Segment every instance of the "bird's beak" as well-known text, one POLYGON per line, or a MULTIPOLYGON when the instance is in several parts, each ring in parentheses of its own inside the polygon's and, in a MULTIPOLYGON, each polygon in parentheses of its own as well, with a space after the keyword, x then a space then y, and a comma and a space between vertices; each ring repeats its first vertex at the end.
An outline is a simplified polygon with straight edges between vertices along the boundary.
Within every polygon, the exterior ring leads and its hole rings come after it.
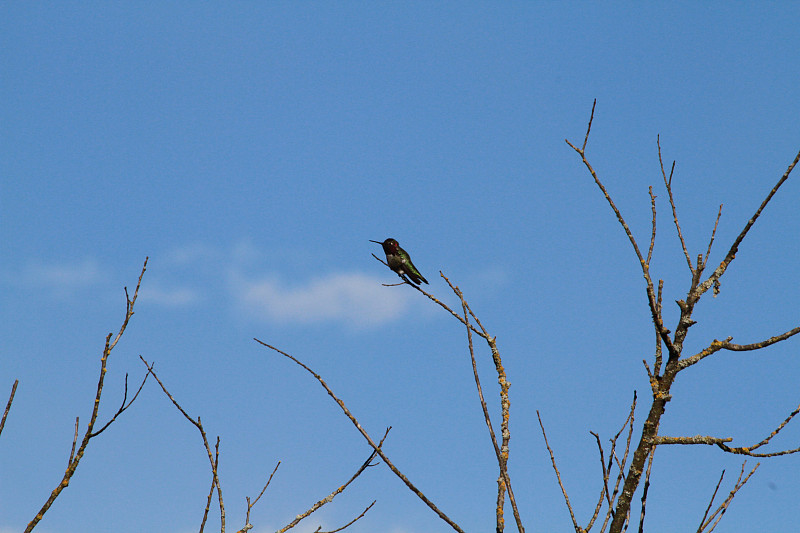
POLYGON ((371 242, 377 243, 378 244, 382 244, 382 242, 373 240, 368 240, 371 242))

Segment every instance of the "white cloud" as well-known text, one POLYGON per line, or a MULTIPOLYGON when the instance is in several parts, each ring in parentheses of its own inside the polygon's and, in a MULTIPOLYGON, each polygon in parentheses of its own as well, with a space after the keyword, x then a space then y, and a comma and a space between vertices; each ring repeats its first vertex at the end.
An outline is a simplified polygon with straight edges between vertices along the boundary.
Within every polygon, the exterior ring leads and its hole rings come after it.
POLYGON ((262 320, 279 323, 343 322, 351 326, 362 327, 380 324, 398 318, 410 307, 407 293, 382 286, 380 279, 358 273, 333 273, 325 277, 313 279, 299 286, 288 286, 273 278, 264 278, 255 280, 245 279, 241 276, 234 276, 234 294, 239 304, 245 311, 262 320))
POLYGON ((83 259, 85 260, 53 264, 30 264, 22 269, 20 279, 27 284, 49 288, 61 293, 66 293, 92 285, 107 279, 106 273, 101 269, 96 260, 92 259, 83 259))

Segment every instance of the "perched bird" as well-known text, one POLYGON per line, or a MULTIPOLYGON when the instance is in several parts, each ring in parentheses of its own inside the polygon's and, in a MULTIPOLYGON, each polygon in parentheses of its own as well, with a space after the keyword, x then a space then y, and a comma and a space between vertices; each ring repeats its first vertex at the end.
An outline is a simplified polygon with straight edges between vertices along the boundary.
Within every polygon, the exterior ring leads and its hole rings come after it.
POLYGON ((389 267, 402 277, 406 276, 412 282, 419 285, 421 281, 428 284, 428 281, 424 278, 413 264, 408 253, 400 247, 398 242, 392 238, 387 238, 384 242, 370 240, 370 242, 381 244, 386 255, 386 260, 389 267))

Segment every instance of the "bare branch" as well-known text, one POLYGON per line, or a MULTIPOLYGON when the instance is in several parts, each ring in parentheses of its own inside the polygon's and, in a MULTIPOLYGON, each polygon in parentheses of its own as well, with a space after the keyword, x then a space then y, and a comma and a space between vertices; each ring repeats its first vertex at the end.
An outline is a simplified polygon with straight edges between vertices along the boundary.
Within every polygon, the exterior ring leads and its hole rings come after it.
POLYGON ((724 204, 720 204, 718 213, 715 222, 711 235, 706 253, 703 262, 704 265, 707 264, 715 237, 715 236, 721 216, 723 205, 724 204))
POLYGON ((648 464, 645 476, 645 479, 643 487, 643 492, 641 500, 641 509, 639 523, 638 533, 643 533, 643 526, 646 513, 646 505, 650 484, 650 480, 651 470, 654 459, 656 448, 654 447, 651 452, 648 459, 648 464))
POLYGON ((719 438, 707 436, 695 435, 697 436, 678 437, 658 436, 653 439, 653 443, 656 445, 696 445, 700 444, 705 445, 716 445, 727 442, 731 442, 733 438, 719 438))
POLYGON ((249 496, 246 497, 247 507, 246 514, 245 527, 240 530, 236 533, 244 533, 250 529, 252 529, 252 526, 250 522, 250 513, 252 509, 259 500, 266 490, 281 463, 279 460, 274 469, 270 475, 266 483, 259 494, 252 502, 252 504, 249 496))
POLYGON ((256 342, 290 359, 309 373, 321 384, 331 398, 335 401, 365 439, 397 477, 399 477, 413 493, 417 495, 425 504, 456 531, 463 533, 463 529, 445 514, 416 487, 391 461, 370 436, 346 406, 343 401, 339 399, 322 378, 309 367, 291 355, 254 337, 256 342))
POLYGON ((139 387, 131 400, 126 404, 128 386, 127 381, 128 375, 125 376, 124 392, 123 399, 119 408, 112 418, 107 421, 105 425, 91 435, 93 437, 105 431, 117 418, 120 415, 131 406, 138 396, 146 382, 150 373, 146 373, 139 387))
MULTIPOLYGON (((205 525, 207 521, 213 499, 214 489, 216 488, 217 484, 216 472, 219 465, 219 444, 220 440, 218 435, 217 437, 215 451, 215 455, 213 460, 212 475, 212 480, 207 497, 199 532, 203 533, 205 525)), ((222 531, 224 532, 224 519, 223 521, 222 531)), ((200 417, 198 417, 198 424, 200 421, 200 417)))
MULTIPOLYGON (((657 327, 655 327, 655 355, 654 360, 653 375, 657 377, 661 374, 661 369, 663 361, 662 336, 657 327)), ((658 316, 662 316, 662 304, 663 284, 663 280, 659 278, 658 283, 656 303, 656 313, 658 316)), ((654 388, 652 393, 656 394, 656 389, 654 388)), ((653 386, 653 382, 651 380, 651 386, 653 386)))
POLYGON ((800 333, 800 326, 783 333, 769 338, 763 341, 744 345, 735 344, 730 342, 733 337, 729 336, 723 341, 714 339, 709 346, 700 352, 680 361, 679 364, 680 369, 686 368, 695 364, 706 357, 723 349, 731 351, 749 351, 761 349, 776 343, 780 342, 800 333))
MULTIPOLYGON (((712 532, 721 519, 738 491, 744 486, 760 465, 759 462, 743 480, 742 478, 746 464, 746 460, 743 464, 737 481, 727 497, 712 515, 706 519, 708 508, 696 533, 701 533, 710 525, 712 526, 708 529, 708 533, 712 532), (713 524, 710 522, 716 518, 713 524)), ((710 508, 722 480, 722 475, 708 507, 710 508)))
POLYGON ((648 265, 650 264, 654 247, 656 235, 656 197, 653 193, 652 186, 649 186, 648 190, 651 202, 652 220, 651 227, 652 225, 651 238, 647 256, 646 263, 648 265))
POLYGON ((3 429, 11 407, 15 394, 19 381, 20 380, 15 380, 14 384, 13 384, 9 398, 3 415, 2 420, 0 420, 0 435, 3 429))
MULTIPOLYGON (((341 486, 334 490, 331 494, 315 503, 306 511, 296 516, 294 520, 290 523, 275 533, 284 533, 288 530, 293 528, 301 521, 326 504, 333 500, 333 498, 345 490, 347 486, 359 476, 367 467, 371 466, 371 461, 373 460, 380 449, 391 428, 387 428, 377 447, 351 478, 341 486)), ((371 503, 367 510, 373 505, 371 503)), ((365 510, 361 516, 367 511, 365 510)))
POLYGON ((537 409, 537 416, 547 449, 550 455, 552 465, 568 509, 576 533, 582 533, 584 530, 578 525, 566 491, 561 478, 560 473, 557 467, 553 451, 549 444, 539 411, 537 409))
POLYGON ((498 481, 498 492, 496 512, 497 520, 497 531, 503 531, 503 505, 504 499, 503 492, 507 490, 518 530, 525 533, 511 484, 507 466, 510 436, 509 425, 509 413, 510 403, 508 390, 510 386, 507 379, 495 338, 490 335, 473 312, 466 301, 461 290, 452 284, 448 278, 440 272, 442 277, 461 301, 464 318, 462 322, 467 327, 468 342, 474 374, 484 415, 498 462, 500 473, 498 481), (502 443, 499 447, 484 399, 477 370, 472 339, 472 331, 475 329, 470 327, 469 316, 472 316, 482 331, 482 336, 487 342, 491 351, 498 377, 500 388, 501 418, 501 427, 502 443))
POLYGON ((647 296, 653 322, 657 332, 668 349, 671 358, 677 358, 678 352, 669 336, 669 331, 664 325, 662 317, 658 310, 655 291, 649 271, 649 265, 643 256, 633 235, 628 225, 592 166, 586 157, 585 150, 592 122, 594 109, 593 105, 592 117, 590 119, 583 147, 579 149, 568 140, 564 141, 579 154, 584 165, 590 173, 596 184, 601 191, 627 236, 639 261, 646 283, 647 296))
POLYGON ((68 467, 72 462, 74 458, 75 452, 79 431, 79 417, 76 417, 75 424, 74 435, 70 454, 68 462, 68 467))
POLYGON ((210 465, 212 476, 212 484, 200 530, 202 532, 210 506, 211 499, 211 495, 216 487, 220 511, 221 528, 223 532, 225 528, 225 511, 221 486, 218 475, 219 449, 219 437, 217 437, 216 450, 213 454, 200 418, 194 419, 188 414, 167 389, 154 370, 154 365, 147 362, 141 355, 140 358, 147 368, 149 375, 150 373, 173 404, 180 412, 192 425, 196 427, 200 434, 205 448, 210 465))
MULTIPOLYGON (((457 313, 444 303, 439 300, 431 294, 427 292, 419 286, 412 284, 408 284, 412 287, 427 297, 432 301, 450 313, 455 318, 467 327, 468 327, 476 334, 483 338, 488 340, 489 336, 485 329, 479 330, 465 320, 457 313)), ((453 288, 448 279, 440 270, 439 275, 453 288)), ((470 313, 478 326, 482 328, 479 320, 472 314, 470 309, 470 313)))
POLYGON ((800 150, 783 175, 767 195, 751 218, 737 237, 723 260, 714 272, 697 288, 698 296, 706 292, 712 285, 716 285, 721 277, 725 272, 729 265, 735 257, 739 246, 766 206, 782 185, 788 178, 794 168, 800 159, 800 150))
POLYGON ((585 151, 587 145, 590 132, 593 120, 596 104, 597 101, 595 97, 593 104, 590 116, 584 141, 582 146, 581 151, 585 151))
POLYGON ((614 510, 614 504, 617 500, 618 495, 620 490, 620 486, 625 479, 625 467, 630 450, 636 404, 637 404, 637 394, 635 390, 634 393, 632 403, 629 413, 619 431, 610 439, 611 448, 606 469, 607 475, 609 478, 612 466, 612 461, 615 462, 618 471, 613 490, 611 492, 606 485, 607 500, 609 505, 601 531, 604 531, 608 522, 612 517, 614 510), (627 425, 628 431, 625 448, 621 462, 616 455, 616 445, 619 438, 627 425))
POLYGON ((361 514, 343 526, 334 530, 327 532, 318 532, 321 533, 337 533, 345 529, 354 523, 365 515, 369 510, 376 502, 376 500, 372 500, 374 501, 368 506, 365 509, 361 514))
MULTIPOLYGON (((500 477, 498 480, 498 491, 496 511, 496 531, 503 531, 504 517, 503 507, 505 486, 504 475, 507 473, 504 464, 499 444, 498 444, 486 403, 484 397, 475 359, 472 332, 468 324, 466 328, 468 340, 468 345, 473 371, 473 373, 485 421, 500 469, 500 477)), ((469 322, 469 313, 461 291, 455 288, 456 293, 461 299, 464 318, 467 323, 469 322)))
MULTIPOLYGON (((125 288, 126 300, 126 312, 121 326, 115 338, 111 342, 112 332, 107 335, 100 360, 100 373, 91 416, 87 428, 80 445, 77 450, 70 454, 71 458, 68 466, 61 480, 51 493, 49 497, 37 514, 29 523, 25 529, 25 533, 32 531, 41 520, 63 490, 67 487, 83 456, 90 440, 99 433, 93 433, 93 431, 98 415, 107 367, 107 361, 113 350, 124 333, 130 320, 134 313, 134 309, 142 279, 147 267, 148 258, 146 258, 139 276, 134 294, 132 298, 128 294, 127 288, 125 288)), ((73 449, 77 438, 73 442, 73 449)), ((116 414, 112 420, 116 418, 116 414)))
POLYGON ((729 447, 719 442, 718 446, 725 451, 729 453, 746 455, 756 457, 770 457, 793 454, 800 451, 800 447, 794 449, 786 450, 770 453, 753 453, 753 450, 757 449, 767 444, 800 412, 800 405, 798 405, 778 427, 774 430, 768 436, 758 443, 754 445, 746 447, 729 447))
POLYGON ((697 531, 701 533, 709 513, 725 475, 725 470, 723 469, 720 477, 713 492, 700 524, 697 531))
POLYGON ((771 337, 770 338, 760 342, 744 345, 733 344, 727 341, 722 343, 722 348, 727 350, 736 351, 747 351, 759 349, 766 347, 789 338, 800 332, 800 327, 797 327, 784 333, 771 337))
MULTIPOLYGON (((609 479, 609 473, 606 467, 605 462, 604 451, 598 434, 592 431, 590 432, 595 438, 598 447, 602 472, 602 479, 603 483, 600 495, 594 511, 585 530, 589 531, 598 517, 604 500, 609 493, 608 483, 609 479)), ((605 524, 601 530, 601 531, 605 528, 605 524)), ((608 505, 611 505, 610 500, 608 505)))

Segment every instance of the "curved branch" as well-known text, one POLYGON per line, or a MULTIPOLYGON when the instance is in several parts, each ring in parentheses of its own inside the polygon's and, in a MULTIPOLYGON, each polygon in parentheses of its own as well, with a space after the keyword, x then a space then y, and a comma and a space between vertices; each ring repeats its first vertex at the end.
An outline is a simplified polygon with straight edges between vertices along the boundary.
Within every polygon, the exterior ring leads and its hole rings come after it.
POLYGON ((798 405, 780 425, 765 438, 757 444, 747 447, 729 447, 720 443, 717 444, 720 448, 729 453, 745 455, 756 457, 769 457, 793 454, 800 451, 800 447, 793 449, 770 453, 753 453, 753 450, 757 449, 769 443, 771 439, 777 435, 800 411, 800 405, 798 405))
POLYGON ((731 343, 732 336, 727 337, 723 342, 716 339, 713 340, 710 345, 700 352, 678 362, 679 368, 682 369, 693 365, 706 357, 721 350, 738 351, 751 351, 761 349, 782 341, 800 333, 800 325, 790 330, 759 342, 742 345, 731 343))

